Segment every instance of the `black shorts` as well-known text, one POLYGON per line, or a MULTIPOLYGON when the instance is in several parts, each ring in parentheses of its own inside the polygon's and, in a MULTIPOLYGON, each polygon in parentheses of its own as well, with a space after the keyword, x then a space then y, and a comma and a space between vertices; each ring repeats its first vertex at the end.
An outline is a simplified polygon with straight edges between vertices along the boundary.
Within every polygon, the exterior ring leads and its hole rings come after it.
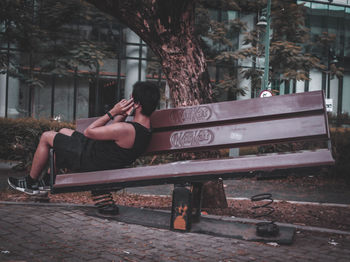
POLYGON ((81 133, 76 131, 70 136, 59 133, 57 133, 54 139, 53 143, 53 147, 55 151, 56 161, 56 168, 66 168, 72 170, 79 170, 81 167, 81 155, 85 147, 85 145, 88 139, 81 133))

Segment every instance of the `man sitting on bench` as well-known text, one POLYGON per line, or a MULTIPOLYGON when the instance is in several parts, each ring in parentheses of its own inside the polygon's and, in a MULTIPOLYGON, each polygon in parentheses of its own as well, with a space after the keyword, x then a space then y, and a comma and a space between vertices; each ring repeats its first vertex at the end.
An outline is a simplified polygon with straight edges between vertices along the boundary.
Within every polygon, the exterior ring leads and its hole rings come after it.
POLYGON ((63 128, 59 132, 51 131, 46 131, 42 135, 34 156, 30 174, 24 177, 19 178, 9 177, 8 182, 11 187, 22 192, 32 195, 44 193, 48 186, 48 174, 41 179, 40 176, 45 168, 49 157, 49 152, 50 148, 54 148, 55 152, 55 162, 57 168, 66 168, 73 171, 84 172, 101 170, 122 168, 132 163, 146 150, 151 138, 150 116, 158 105, 160 97, 158 86, 150 82, 137 82, 133 87, 132 98, 128 100, 123 99, 118 103, 106 114, 96 120, 85 130, 83 134, 71 129, 63 128), (134 113, 134 118, 132 122, 125 122, 126 117, 134 113), (110 120, 114 121, 110 124, 106 125, 110 120))

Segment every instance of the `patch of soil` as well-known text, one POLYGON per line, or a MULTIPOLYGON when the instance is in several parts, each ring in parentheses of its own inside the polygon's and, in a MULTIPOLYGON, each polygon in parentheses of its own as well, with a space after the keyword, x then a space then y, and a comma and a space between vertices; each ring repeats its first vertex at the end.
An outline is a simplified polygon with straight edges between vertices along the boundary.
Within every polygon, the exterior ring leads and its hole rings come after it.
MULTIPOLYGON (((297 225, 312 226, 350 231, 350 207, 345 207, 303 204, 297 204, 284 201, 279 201, 269 205, 274 208, 274 212, 266 217, 258 218, 256 219, 266 219, 272 221, 295 224, 297 225)), ((252 208, 257 205, 249 200, 229 200, 228 202, 229 207, 224 209, 211 209, 207 210, 208 213, 218 215, 239 217, 248 218, 253 218, 257 215, 268 212, 268 210, 263 208, 256 210, 252 208)))
MULTIPOLYGON (((341 230, 350 231, 350 207, 317 205, 301 204, 297 204, 284 201, 274 202, 271 206, 276 210, 265 219, 278 222, 289 223, 298 225, 313 226, 341 230)), ((128 206, 170 210, 171 204, 171 197, 157 196, 146 196, 134 194, 128 194, 122 193, 112 193, 116 204, 128 206)), ((261 214, 265 209, 254 210, 253 208, 258 202, 254 203, 248 200, 228 200, 228 208, 220 209, 203 209, 203 214, 210 214, 224 216, 231 216, 243 218, 255 218, 256 214, 261 214)), ((90 192, 80 192, 78 193, 70 193, 54 195, 48 195, 50 203, 94 204, 90 192)), ((11 190, 6 190, 0 193, 0 201, 39 201, 45 202, 47 199, 30 196, 11 190)))

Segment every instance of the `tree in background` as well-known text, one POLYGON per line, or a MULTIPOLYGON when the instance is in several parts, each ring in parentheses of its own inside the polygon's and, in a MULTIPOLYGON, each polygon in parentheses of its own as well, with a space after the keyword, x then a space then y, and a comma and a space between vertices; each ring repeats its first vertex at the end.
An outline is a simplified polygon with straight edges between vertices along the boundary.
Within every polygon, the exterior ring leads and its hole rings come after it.
MULTIPOLYGON (((297 4, 295 0, 289 0, 283 1, 273 0, 271 10, 271 27, 272 31, 270 43, 270 68, 269 79, 271 83, 274 79, 276 85, 278 86, 284 82, 310 80, 309 73, 310 69, 318 69, 322 71, 327 71, 326 62, 311 51, 313 46, 323 45, 322 50, 329 50, 330 41, 326 41, 325 36, 321 39, 310 39, 310 31, 305 25, 306 16, 304 4, 297 4)), ((237 61, 251 61, 252 66, 241 70, 242 76, 247 79, 251 79, 251 85, 253 96, 256 96, 261 89, 261 80, 263 76, 263 64, 260 59, 264 57, 264 40, 265 28, 257 26, 245 33, 242 49, 224 52, 218 55, 215 59, 228 63, 233 63, 237 61)), ((263 9, 266 8, 266 1, 255 0, 257 1, 236 1, 240 9, 249 12, 256 13, 261 15, 263 9)), ((333 64, 330 71, 337 76, 341 76, 342 68, 338 68, 333 64)), ((328 60, 328 55, 321 55, 328 60)))
POLYGON ((219 100, 235 100, 238 94, 244 95, 246 90, 245 88, 240 86, 237 77, 237 59, 224 59, 223 56, 228 52, 235 52, 238 48, 238 42, 240 33, 246 29, 245 23, 241 21, 238 15, 240 8, 235 1, 227 0, 214 1, 202 0, 198 2, 196 10, 196 33, 200 40, 201 45, 206 57, 207 62, 211 67, 215 68, 214 72, 211 76, 213 88, 214 99, 219 100), (216 14, 215 20, 211 17, 210 12, 216 14), (233 17, 230 20, 230 15, 233 17))
POLYGON ((308 52, 309 47, 313 44, 310 40, 310 30, 304 26, 306 17, 304 6, 303 4, 298 5, 292 0, 288 0, 286 1, 273 1, 272 18, 273 19, 272 26, 271 52, 270 62, 271 68, 271 77, 280 81, 288 81, 292 80, 296 81, 300 81, 310 80, 309 75, 309 71, 314 68, 322 70, 324 67, 321 63, 320 59, 308 52))
MULTIPOLYGON (((215 0, 167 1, 112 1, 106 0, 102 1, 88 0, 104 12, 104 14, 78 1, 53 0, 43 1, 38 5, 34 5, 38 1, 13 1, 5 0, 0 3, 0 22, 5 25, 1 39, 0 67, 3 74, 7 69, 12 76, 17 76, 25 80, 29 86, 42 86, 43 82, 35 78, 32 71, 37 67, 43 72, 60 75, 72 74, 77 66, 82 64, 94 69, 100 65, 105 57, 115 55, 116 48, 79 37, 79 28, 73 27, 77 22, 92 21, 94 25, 107 24, 116 17, 133 30, 146 42, 160 61, 162 70, 167 79, 175 106, 205 103, 218 99, 232 100, 239 94, 245 95, 245 87, 241 86, 236 77, 240 74, 250 80, 253 91, 261 88, 262 69, 258 60, 263 57, 264 49, 262 38, 263 30, 259 27, 245 33, 243 48, 237 50, 237 44, 233 42, 239 34, 247 30, 246 25, 237 17, 230 20, 220 19, 211 19, 209 11, 214 9, 222 12, 243 10, 247 12, 259 13, 266 5, 266 1, 215 0), (15 48, 28 55, 25 60, 6 52, 7 44, 11 48, 15 48), (252 60, 252 67, 239 70, 239 61, 252 60), (210 77, 215 81, 209 81, 208 64, 216 68, 215 74, 210 77)), ((273 1, 272 10, 272 35, 270 49, 270 79, 278 79, 279 82, 293 80, 309 80, 308 72, 312 68, 327 70, 318 58, 308 53, 309 47, 312 43, 309 38, 309 32, 305 25, 305 14, 302 5, 297 5, 294 0, 273 1)), ((338 77, 342 72, 332 65, 332 69, 338 77)))
POLYGON ((343 76, 344 68, 336 65, 337 61, 337 56, 334 50, 337 48, 335 48, 336 42, 336 35, 334 34, 329 34, 328 32, 324 32, 320 35, 317 35, 315 39, 315 45, 312 46, 317 50, 313 52, 318 53, 321 57, 321 59, 320 59, 325 66, 323 72, 327 73, 332 78, 336 76, 337 78, 341 78, 343 76))
POLYGON ((195 34, 195 8, 196 0, 170 0, 166 1, 158 0, 132 0, 126 1, 118 0, 114 1, 106 0, 87 0, 91 3, 104 12, 116 17, 124 24, 134 31, 151 48, 153 52, 160 60, 162 70, 165 75, 170 88, 173 100, 175 106, 183 106, 204 103, 212 102, 212 88, 210 82, 205 56, 199 44, 199 40, 195 34))
POLYGON ((111 55, 110 47, 80 37, 79 28, 75 27, 76 21, 82 22, 92 20, 95 25, 104 24, 113 18, 89 9, 82 5, 78 1, 50 0, 43 1, 9 0, 0 1, 0 22, 3 26, 0 41, 0 65, 1 73, 8 73, 10 76, 18 78, 25 82, 29 88, 38 87, 42 87, 46 84, 35 76, 34 71, 42 73, 48 73, 52 75, 71 75, 79 65, 84 65, 92 69, 102 62, 107 55, 111 55))
MULTIPOLYGON (((102 13, 81 1, 53 0, 42 1, 22 0, 13 1, 5 0, 0 2, 0 22, 4 25, 0 41, 0 72, 19 77, 30 86, 43 86, 43 82, 35 78, 32 70, 40 68, 41 72, 59 75, 71 74, 81 64, 95 70, 102 62, 105 57, 116 56, 116 45, 97 43, 80 36, 79 28, 73 25, 89 22, 96 27, 107 24, 117 18, 136 32, 151 48, 155 57, 160 60, 161 65, 153 69, 159 71, 160 67, 167 78, 175 106, 210 102, 214 99, 234 99, 239 94, 245 94, 245 87, 242 87, 237 78, 239 74, 250 80, 253 91, 259 90, 261 86, 262 69, 258 62, 263 58, 264 48, 262 38, 264 29, 256 27, 246 33, 247 28, 238 16, 231 20, 223 19, 220 14, 229 11, 260 13, 266 6, 266 1, 258 0, 251 1, 233 0, 150 1, 151 0, 115 1, 105 0, 101 1, 87 0, 105 12, 102 13), (236 40, 241 32, 246 32, 242 48, 238 50, 236 40), (253 62, 251 67, 239 69, 239 63, 247 60, 253 62), (18 56, 13 52, 7 52, 7 46, 11 51, 15 49, 28 56, 18 56), (213 10, 218 10, 218 17, 212 20, 209 13, 213 10), (216 69, 209 80, 208 65, 216 69)), ((272 0, 272 30, 270 50, 270 78, 280 82, 294 80, 309 80, 309 69, 316 68, 340 77, 343 71, 332 63, 329 70, 325 62, 310 53, 311 46, 322 45, 322 58, 327 57, 332 45, 332 37, 324 34, 315 42, 311 42, 309 30, 305 26, 305 11, 302 4, 296 4, 294 0, 279 1, 272 0)))

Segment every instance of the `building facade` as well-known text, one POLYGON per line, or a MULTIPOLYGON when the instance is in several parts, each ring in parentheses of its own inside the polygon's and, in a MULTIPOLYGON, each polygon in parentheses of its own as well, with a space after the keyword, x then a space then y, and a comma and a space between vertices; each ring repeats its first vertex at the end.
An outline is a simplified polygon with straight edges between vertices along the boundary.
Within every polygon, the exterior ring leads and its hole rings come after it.
MULTIPOLYGON (((148 47, 134 32, 114 20, 103 26, 96 27, 92 24, 78 24, 80 35, 87 39, 92 39, 101 43, 108 42, 115 47, 113 55, 104 58, 103 63, 97 63, 94 68, 79 66, 65 74, 56 73, 46 74, 42 72, 41 68, 30 68, 32 74, 43 82, 43 86, 28 87, 27 83, 6 73, 0 74, 0 117, 18 118, 23 117, 50 118, 65 121, 73 121, 78 118, 94 116, 102 114, 122 98, 130 96, 132 84, 140 80, 146 80, 158 82, 162 88, 162 99, 161 108, 170 107, 171 101, 165 78, 161 71, 159 63, 148 47)), ((271 86, 279 95, 317 90, 324 90, 330 106, 329 110, 335 115, 344 114, 350 114, 350 0, 339 0, 327 1, 297 1, 297 3, 306 5, 306 25, 311 31, 311 37, 315 37, 325 32, 335 35, 335 41, 329 48, 329 55, 325 58, 323 50, 308 50, 320 59, 329 69, 334 62, 340 67, 344 68, 343 76, 339 77, 330 74, 330 70, 321 71, 316 69, 309 72, 310 81, 288 81, 277 85, 272 81, 271 86)), ((210 10, 211 17, 220 21, 233 19, 238 17, 247 24, 248 29, 256 27, 257 14, 243 12, 210 10)), ((238 95, 234 99, 250 99, 257 96, 251 88, 251 81, 242 77, 237 69, 237 80, 239 85, 246 87, 246 95, 238 95)), ((209 64, 209 69, 212 80, 219 81, 224 70, 209 64)), ((243 34, 237 34, 232 37, 233 49, 243 48, 243 34)), ((18 52, 15 47, 9 44, 1 46, 3 52, 14 53, 18 52)), ((254 66, 249 60, 237 63, 237 68, 254 66)), ((24 66, 23 70, 30 70, 24 66)), ((221 97, 224 101, 227 96, 221 97)))

